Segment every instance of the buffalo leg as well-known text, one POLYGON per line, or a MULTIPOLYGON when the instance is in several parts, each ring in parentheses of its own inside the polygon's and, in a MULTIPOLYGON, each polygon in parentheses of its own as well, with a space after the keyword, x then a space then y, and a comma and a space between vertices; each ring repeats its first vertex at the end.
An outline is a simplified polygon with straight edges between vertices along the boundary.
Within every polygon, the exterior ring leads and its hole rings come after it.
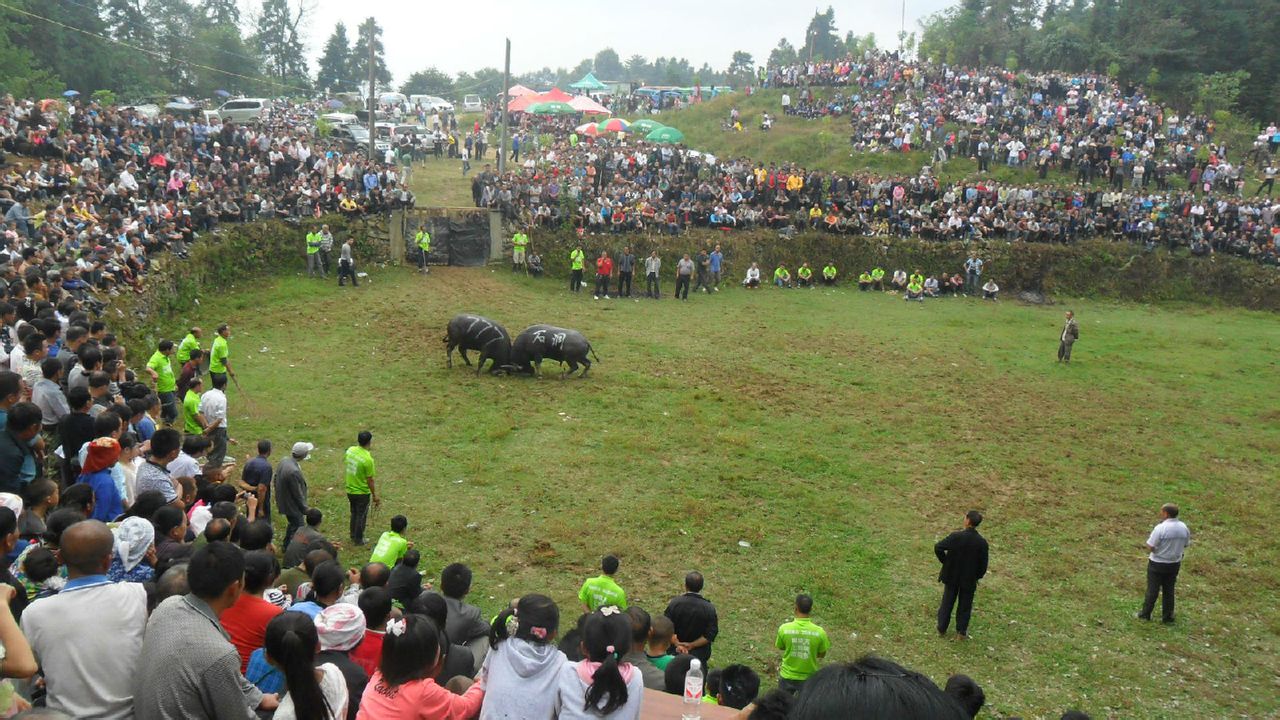
POLYGON ((446 355, 447 359, 447 367, 451 369, 452 367, 452 355, 456 347, 456 343, 450 342, 447 347, 446 355))
POLYGON ((459 352, 464 362, 468 367, 472 364, 468 357, 467 353, 467 349, 464 347, 460 347, 459 352))
POLYGON ((482 350, 479 355, 479 357, 476 366, 476 376, 478 377, 481 372, 487 359, 486 351, 482 350))
POLYGON ((582 358, 583 368, 582 372, 580 376, 582 378, 586 377, 590 368, 592 364, 590 360, 588 360, 585 356, 582 358))

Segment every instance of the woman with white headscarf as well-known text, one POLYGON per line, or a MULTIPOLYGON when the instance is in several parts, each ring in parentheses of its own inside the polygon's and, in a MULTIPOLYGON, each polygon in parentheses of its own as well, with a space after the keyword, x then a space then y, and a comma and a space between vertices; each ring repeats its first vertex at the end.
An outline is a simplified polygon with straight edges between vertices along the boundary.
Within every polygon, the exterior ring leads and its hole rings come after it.
POLYGON ((128 517, 113 532, 115 539, 115 549, 107 577, 113 582, 148 582, 154 579, 154 568, 156 557, 154 544, 155 534, 154 526, 149 521, 139 517, 128 517))

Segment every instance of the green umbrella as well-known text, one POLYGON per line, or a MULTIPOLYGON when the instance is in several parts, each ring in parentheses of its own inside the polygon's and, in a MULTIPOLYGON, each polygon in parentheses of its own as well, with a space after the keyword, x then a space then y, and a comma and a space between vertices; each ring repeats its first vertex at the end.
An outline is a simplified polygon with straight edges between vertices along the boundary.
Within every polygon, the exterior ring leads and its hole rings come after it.
POLYGON ((647 134, 666 126, 652 119, 645 118, 631 122, 629 132, 635 134, 647 134))
POLYGON ((566 103, 565 102, 541 102, 533 104, 527 108, 527 112, 531 114, 542 115, 562 115, 575 114, 579 112, 566 103))
POLYGON ((672 127, 661 127, 647 134, 644 139, 652 142, 663 143, 679 143, 684 141, 685 137, 683 133, 677 129, 672 127))

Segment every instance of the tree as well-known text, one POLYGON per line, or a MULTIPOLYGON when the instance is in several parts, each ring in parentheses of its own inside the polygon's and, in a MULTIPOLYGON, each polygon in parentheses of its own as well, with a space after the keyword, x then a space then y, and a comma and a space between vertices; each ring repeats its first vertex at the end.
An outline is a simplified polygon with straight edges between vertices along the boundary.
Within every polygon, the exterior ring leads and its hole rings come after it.
POLYGON ((647 60, 644 56, 636 54, 630 57, 625 63, 626 69, 626 79, 633 81, 643 81, 651 68, 647 60))
POLYGON ((382 29, 373 17, 369 17, 359 26, 355 45, 352 51, 350 65, 352 74, 359 82, 367 84, 369 75, 370 42, 373 46, 374 76, 376 88, 389 88, 392 77, 386 66, 384 47, 382 41, 382 29))
POLYGON ((465 73, 459 73, 453 85, 454 93, 474 93, 486 98, 491 98, 500 95, 503 89, 503 72, 493 67, 485 67, 473 74, 465 73))
POLYGON ((802 59, 829 60, 837 59, 841 54, 842 45, 839 37, 836 32, 833 7, 829 6, 825 12, 816 12, 809 24, 806 34, 806 42, 800 55, 802 59))
MULTIPOLYGON (((39 66, 31 53, 10 39, 23 36, 30 28, 22 16, 16 13, 0 13, 0 92, 8 93, 20 98, 56 97, 56 93, 66 87, 62 80, 44 67, 39 66)), ((26 0, 18 0, 17 6, 26 5, 26 0)))
POLYGON ((323 53, 319 60, 316 83, 319 90, 329 93, 352 90, 359 82, 351 71, 351 49, 345 24, 340 21, 335 26, 334 30, 326 42, 323 53))
POLYGON ((400 88, 401 94, 412 95, 418 94, 444 97, 452 94, 454 86, 453 78, 448 74, 440 71, 434 67, 413 73, 400 88))
POLYGON ((214 72, 193 66, 190 73, 190 84, 185 92, 197 97, 211 97, 214 91, 220 89, 236 94, 256 94, 260 92, 272 92, 271 88, 263 86, 261 82, 249 79, 260 76, 261 61, 235 25, 218 25, 206 23, 196 27, 190 46, 189 55, 194 63, 217 69, 222 72, 214 72))
POLYGON ((743 78, 748 82, 754 77, 755 69, 755 65, 754 60, 751 54, 744 51, 734 51, 728 70, 728 75, 732 78, 743 78))
POLYGON ((26 24, 23 32, 9 35, 10 42, 24 49, 32 55, 37 66, 47 68, 70 87, 86 94, 98 89, 113 86, 117 79, 114 74, 114 61, 122 52, 110 42, 96 39, 77 30, 100 36, 107 34, 100 0, 78 0, 74 2, 52 2, 38 3, 33 1, 20 3, 54 22, 36 21, 26 24))
POLYGON ((605 48, 597 53, 594 59, 593 66, 593 71, 598 79, 604 79, 615 80, 621 78, 625 72, 617 52, 610 48, 605 48))
POLYGON ((288 0, 263 0, 261 13, 258 19, 258 32, 255 36, 256 45, 263 58, 263 66, 267 77, 276 83, 276 92, 293 87, 305 87, 310 85, 304 51, 299 32, 305 16, 305 7, 300 4, 296 10, 290 7, 288 0))
POLYGON ((202 0, 202 16, 212 25, 218 25, 228 27, 238 28, 240 20, 240 10, 237 0, 202 0))
POLYGON ((1243 87, 1251 75, 1247 71, 1239 70, 1234 72, 1223 72, 1199 75, 1196 109, 1212 117, 1218 111, 1234 109, 1243 87))
POLYGON ((197 18, 194 8, 183 0, 146 0, 146 15, 154 30, 154 41, 150 47, 160 52, 162 59, 149 56, 145 59, 150 70, 148 81, 152 93, 164 90, 177 93, 190 93, 195 81, 190 63, 191 59, 189 52, 197 18))
POLYGON ((771 68, 775 68, 793 65, 797 62, 797 54, 796 50, 785 37, 779 40, 778 45, 771 51, 766 64, 771 68))

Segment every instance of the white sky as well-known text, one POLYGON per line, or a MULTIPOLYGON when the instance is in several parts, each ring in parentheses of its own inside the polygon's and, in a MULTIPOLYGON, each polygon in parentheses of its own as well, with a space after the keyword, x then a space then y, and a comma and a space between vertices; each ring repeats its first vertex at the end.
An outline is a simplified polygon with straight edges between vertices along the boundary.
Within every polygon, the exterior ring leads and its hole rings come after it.
MULTIPOLYGON (((838 34, 875 32, 880 47, 894 48, 903 10, 899 0, 845 0, 812 5, 775 0, 484 0, 462 3, 442 3, 420 0, 312 0, 313 11, 306 35, 311 72, 336 21, 344 21, 353 40, 357 24, 372 14, 383 29, 387 63, 397 86, 413 72, 432 66, 451 74, 490 66, 502 69, 505 36, 512 40, 512 74, 521 74, 547 66, 571 68, 604 47, 613 47, 624 62, 630 55, 686 57, 696 69, 706 62, 719 71, 728 66, 734 50, 746 50, 761 65, 783 35, 796 47, 803 46, 805 30, 815 10, 833 6, 838 34)), ((958 0, 906 0, 907 31, 918 30, 918 19, 953 4, 958 0)))

